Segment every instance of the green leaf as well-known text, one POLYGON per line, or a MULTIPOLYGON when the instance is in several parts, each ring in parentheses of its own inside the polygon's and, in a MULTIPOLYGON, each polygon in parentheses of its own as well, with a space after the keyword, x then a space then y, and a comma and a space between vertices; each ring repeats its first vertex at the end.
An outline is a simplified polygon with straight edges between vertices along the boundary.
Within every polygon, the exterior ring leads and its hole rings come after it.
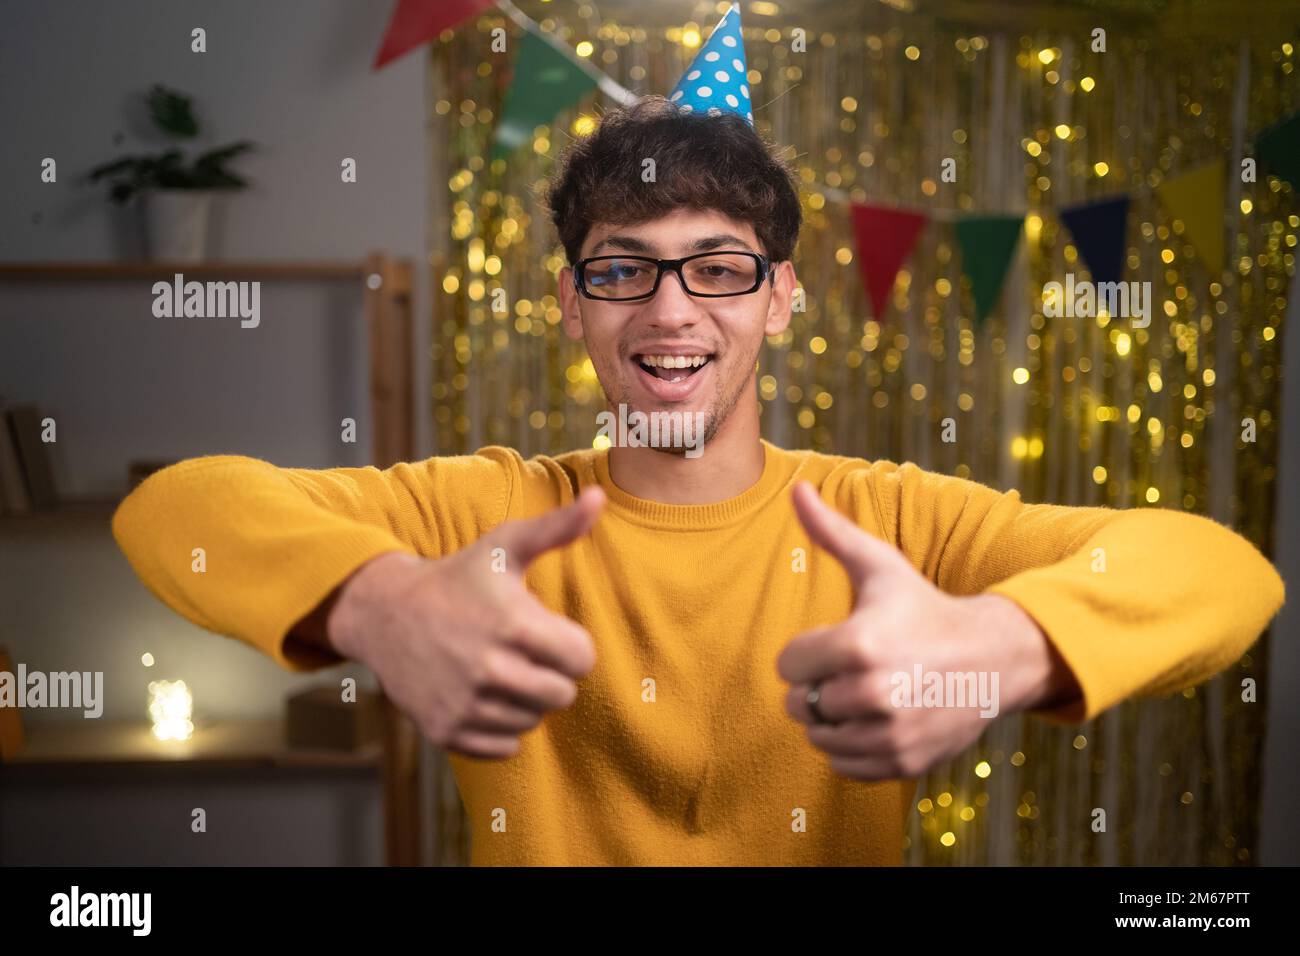
POLYGON ((219 166, 226 161, 240 154, 253 149, 255 145, 249 141, 241 141, 226 146, 214 149, 199 156, 196 160, 196 165, 201 166, 213 165, 219 166))
POLYGON ((248 185, 245 181, 225 168, 225 163, 234 157, 253 148, 253 143, 246 141, 241 141, 211 151, 199 157, 194 164, 194 174, 197 186, 201 188, 238 188, 248 185))
POLYGON ((193 112, 190 98, 159 84, 153 87, 148 98, 150 113, 156 127, 164 133, 179 138, 191 138, 197 135, 199 130, 198 124, 193 112))
POLYGON ((136 169, 142 161, 139 157, 126 157, 102 164, 92 169, 87 176, 92 182, 119 172, 136 169))

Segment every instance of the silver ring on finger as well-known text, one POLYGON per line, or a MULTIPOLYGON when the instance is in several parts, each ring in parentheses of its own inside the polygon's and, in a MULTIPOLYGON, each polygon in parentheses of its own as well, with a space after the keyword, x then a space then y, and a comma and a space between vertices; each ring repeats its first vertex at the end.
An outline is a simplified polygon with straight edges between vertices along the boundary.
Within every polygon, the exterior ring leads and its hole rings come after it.
POLYGON ((818 680, 812 683, 805 697, 805 701, 814 719, 814 723, 821 725, 830 725, 831 723, 822 712, 819 707, 822 697, 821 687, 822 681, 818 680))

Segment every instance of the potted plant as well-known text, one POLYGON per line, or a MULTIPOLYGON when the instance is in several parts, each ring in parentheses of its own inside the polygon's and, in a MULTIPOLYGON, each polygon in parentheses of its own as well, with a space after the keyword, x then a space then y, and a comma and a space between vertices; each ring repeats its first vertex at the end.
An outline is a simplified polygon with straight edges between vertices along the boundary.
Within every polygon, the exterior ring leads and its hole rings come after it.
MULTIPOLYGON (((254 147, 250 141, 240 141, 202 153, 188 165, 180 148, 173 147, 158 154, 122 157, 94 168, 88 175, 90 181, 108 180, 111 200, 122 207, 138 199, 144 202, 145 248, 152 258, 173 261, 201 261, 206 252, 210 203, 216 191, 246 188, 247 182, 227 168, 229 161, 254 147)), ((152 123, 163 136, 172 140, 192 140, 199 135, 199 125, 194 115, 190 97, 156 84, 146 98, 152 123)))

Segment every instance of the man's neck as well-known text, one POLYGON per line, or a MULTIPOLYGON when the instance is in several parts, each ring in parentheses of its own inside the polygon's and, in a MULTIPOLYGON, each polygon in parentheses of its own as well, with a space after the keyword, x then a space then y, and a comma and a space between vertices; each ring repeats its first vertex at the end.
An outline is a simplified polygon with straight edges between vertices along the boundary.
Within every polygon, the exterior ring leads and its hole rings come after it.
POLYGON ((638 498, 669 504, 712 504, 740 495, 759 481, 765 465, 765 454, 761 443, 756 399, 750 394, 742 398, 697 457, 688 458, 678 450, 661 450, 649 447, 612 447, 609 451, 610 478, 620 489, 638 498))

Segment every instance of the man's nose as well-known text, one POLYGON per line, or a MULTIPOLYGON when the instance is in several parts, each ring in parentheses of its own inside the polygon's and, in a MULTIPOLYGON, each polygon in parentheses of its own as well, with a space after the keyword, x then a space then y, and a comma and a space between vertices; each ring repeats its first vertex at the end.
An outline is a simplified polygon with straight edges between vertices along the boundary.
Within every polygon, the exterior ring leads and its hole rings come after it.
POLYGON ((687 293, 680 276, 677 272, 666 271, 662 277, 655 295, 649 300, 645 314, 646 318, 662 327, 675 328, 691 324, 697 320, 699 306, 695 298, 687 293))

